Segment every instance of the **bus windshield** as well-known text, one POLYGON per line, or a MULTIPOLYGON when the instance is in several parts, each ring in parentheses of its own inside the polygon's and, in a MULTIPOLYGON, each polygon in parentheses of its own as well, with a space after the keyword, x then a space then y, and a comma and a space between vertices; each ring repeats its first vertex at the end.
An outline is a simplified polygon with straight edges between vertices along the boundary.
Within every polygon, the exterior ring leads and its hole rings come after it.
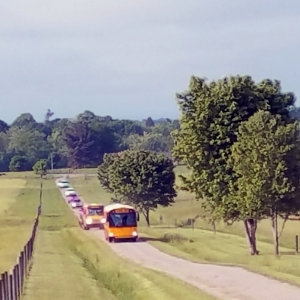
POLYGON ((135 227, 137 226, 136 213, 135 211, 130 211, 132 212, 124 213, 120 213, 112 212, 110 213, 108 218, 109 226, 112 227, 135 227))
POLYGON ((102 207, 89 207, 88 210, 88 215, 94 216, 99 215, 103 215, 104 208, 102 207))

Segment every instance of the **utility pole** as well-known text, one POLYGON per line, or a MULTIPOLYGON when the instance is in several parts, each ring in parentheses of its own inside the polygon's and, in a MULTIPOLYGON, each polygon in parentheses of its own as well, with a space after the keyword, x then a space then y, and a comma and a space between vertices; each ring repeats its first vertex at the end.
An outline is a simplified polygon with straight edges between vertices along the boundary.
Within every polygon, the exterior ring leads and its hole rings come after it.
POLYGON ((51 170, 53 170, 53 153, 51 153, 51 170))

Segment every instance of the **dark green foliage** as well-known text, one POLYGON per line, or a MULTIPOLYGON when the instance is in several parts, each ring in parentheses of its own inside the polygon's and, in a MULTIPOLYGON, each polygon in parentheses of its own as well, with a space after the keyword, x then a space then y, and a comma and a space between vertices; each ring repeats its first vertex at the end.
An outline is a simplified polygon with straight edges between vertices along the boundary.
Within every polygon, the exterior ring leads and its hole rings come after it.
POLYGON ((87 110, 77 116, 75 122, 65 118, 60 119, 58 118, 51 120, 54 114, 51 110, 47 110, 44 122, 36 122, 32 115, 29 113, 22 114, 9 126, 4 122, 0 120, 0 172, 8 171, 11 158, 16 155, 22 156, 26 157, 30 170, 39 159, 47 159, 50 163, 52 155, 54 168, 65 168, 69 165, 73 167, 96 167, 102 162, 104 153, 111 153, 121 151, 128 149, 139 149, 152 150, 158 152, 171 152, 172 140, 170 134, 174 128, 172 124, 175 122, 168 119, 161 119, 157 121, 152 120, 156 125, 152 127, 146 127, 142 121, 124 120, 118 120, 114 119, 110 116, 99 116, 87 110), (78 127, 74 127, 74 123, 83 125, 78 127), (83 135, 82 126, 85 127, 83 135), (143 138, 147 133, 147 139, 143 138), (141 136, 141 140, 136 139, 141 136))
POLYGON ((0 132, 2 132, 6 133, 9 129, 9 127, 7 123, 1 120, 0 121, 0 132))
POLYGON ((151 127, 155 126, 155 124, 151 117, 148 117, 145 123, 146 127, 151 127))
POLYGON ((30 165, 28 161, 25 156, 15 155, 17 156, 13 156, 10 162, 9 166, 9 170, 12 171, 26 171, 30 170, 30 165))
POLYGON ((63 133, 62 138, 66 145, 66 149, 68 161, 68 165, 73 168, 81 168, 84 166, 89 164, 91 159, 93 159, 95 155, 94 150, 95 148, 96 132, 85 123, 81 122, 72 122, 67 125, 64 129, 63 133))
POLYGON ((98 167, 98 177, 102 185, 116 196, 118 200, 132 205, 138 208, 144 214, 148 227, 150 224, 149 216, 150 210, 156 209, 159 205, 164 206, 168 206, 172 204, 176 195, 175 187, 175 177, 173 161, 164 155, 149 151, 141 151, 127 150, 116 154, 104 155, 104 162, 98 167))

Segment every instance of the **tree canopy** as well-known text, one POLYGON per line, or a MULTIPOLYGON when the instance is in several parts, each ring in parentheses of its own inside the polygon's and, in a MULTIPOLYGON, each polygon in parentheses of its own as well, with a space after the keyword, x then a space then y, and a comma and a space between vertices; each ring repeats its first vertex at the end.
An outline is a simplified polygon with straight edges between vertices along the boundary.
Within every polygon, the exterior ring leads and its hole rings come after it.
MULTIPOLYGON (((259 110, 267 111, 273 115, 280 115, 282 125, 291 122, 290 107, 294 105, 295 99, 293 93, 283 93, 279 81, 264 80, 258 83, 254 82, 250 76, 235 76, 208 83, 205 79, 192 76, 188 91, 176 95, 181 109, 180 129, 173 134, 175 141, 173 152, 174 157, 186 164, 191 171, 191 175, 189 178, 181 176, 186 189, 195 193, 198 199, 203 199, 210 207, 212 211, 220 216, 226 221, 244 220, 251 229, 250 233, 255 234, 257 223, 256 218, 246 219, 237 203, 232 199, 239 189, 239 175, 233 167, 231 160, 232 147, 237 140, 239 127, 259 110)), ((259 252, 252 247, 252 255, 259 252)), ((254 241, 256 236, 250 237, 250 241, 254 241)))
POLYGON ((179 125, 175 121, 164 119, 158 121, 150 119, 154 122, 154 126, 147 127, 143 120, 139 121, 130 120, 114 119, 110 116, 99 116, 92 112, 87 110, 81 113, 73 119, 61 118, 53 119, 54 113, 49 108, 44 115, 44 122, 37 122, 30 113, 23 113, 13 121, 10 125, 0 119, 0 172, 9 171, 10 160, 17 155, 17 160, 21 157, 26 160, 26 164, 23 164, 24 170, 31 170, 34 164, 41 159, 45 159, 49 162, 52 156, 53 168, 60 168, 97 167, 101 162, 105 153, 112 153, 129 149, 150 149, 157 152, 170 152, 172 147, 171 132, 179 125), (158 136, 161 142, 151 143, 141 147, 140 142, 130 142, 137 140, 136 136, 142 137, 146 135, 151 141, 156 141, 158 136))
POLYGON ((150 226, 150 211, 156 209, 159 205, 164 206, 168 206, 174 203, 174 199, 176 192, 174 187, 175 183, 175 179, 174 166, 172 160, 164 155, 149 151, 126 150, 117 154, 105 154, 103 163, 98 167, 98 177, 103 187, 115 195, 115 200, 133 205, 144 215, 148 226, 150 226))

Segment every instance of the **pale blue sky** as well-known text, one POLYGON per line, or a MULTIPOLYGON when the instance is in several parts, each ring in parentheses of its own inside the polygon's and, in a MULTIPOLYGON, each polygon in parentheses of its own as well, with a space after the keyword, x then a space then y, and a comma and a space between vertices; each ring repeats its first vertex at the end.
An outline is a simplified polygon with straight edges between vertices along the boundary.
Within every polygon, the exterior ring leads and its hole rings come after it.
POLYGON ((300 70, 299 66, 300 44, 300 0, 125 0, 44 0, 1 0, 0 5, 0 118, 10 123, 22 112, 31 112, 36 119, 41 121, 48 107, 55 112, 55 117, 72 117, 87 109, 99 115, 110 115, 116 118, 128 118, 141 119, 150 116, 154 118, 165 117, 173 118, 179 115, 174 93, 186 90, 191 75, 204 76, 210 79, 216 79, 226 75, 247 74, 258 80, 266 77, 281 80, 284 91, 293 91, 300 99, 300 70))

